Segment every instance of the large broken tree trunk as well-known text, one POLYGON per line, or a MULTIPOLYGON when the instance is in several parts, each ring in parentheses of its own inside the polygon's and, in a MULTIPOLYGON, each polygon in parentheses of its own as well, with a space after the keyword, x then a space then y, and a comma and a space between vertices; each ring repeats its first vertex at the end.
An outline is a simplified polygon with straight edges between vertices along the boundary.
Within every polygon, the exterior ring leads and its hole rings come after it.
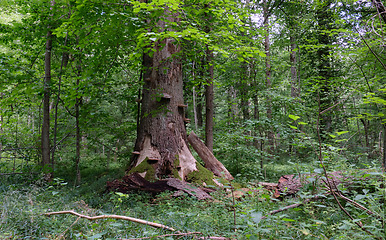
MULTIPOLYGON (((172 38, 167 38, 162 40, 158 40, 154 45, 154 52, 152 56, 144 53, 143 62, 143 76, 144 82, 142 98, 141 115, 136 143, 128 173, 138 173, 147 180, 153 180, 171 177, 186 180, 188 174, 198 170, 195 159, 191 153, 187 145, 187 136, 184 123, 187 119, 184 118, 185 105, 183 98, 183 81, 182 76, 181 61, 177 56, 180 50, 180 46, 172 38)), ((166 10, 167 20, 173 22, 177 21, 176 15, 166 10)), ((156 27, 164 31, 166 30, 164 21, 159 21, 156 27)))

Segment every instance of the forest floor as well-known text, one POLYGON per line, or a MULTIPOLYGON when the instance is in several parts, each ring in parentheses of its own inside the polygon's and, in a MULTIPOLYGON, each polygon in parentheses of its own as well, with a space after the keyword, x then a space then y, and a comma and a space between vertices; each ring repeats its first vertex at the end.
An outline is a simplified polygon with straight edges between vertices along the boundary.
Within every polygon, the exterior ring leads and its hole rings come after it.
MULTIPOLYGON (((70 169, 57 172, 53 182, 48 184, 41 180, 43 176, 30 176, 22 175, 0 176, 0 239, 211 239, 207 237, 223 237, 229 239, 375 239, 384 237, 385 201, 381 185, 377 185, 376 181, 365 184, 348 194, 354 199, 381 218, 381 220, 346 202, 340 202, 355 220, 352 220, 341 210, 332 196, 317 192, 310 184, 302 188, 296 195, 279 199, 274 197, 274 193, 258 185, 259 180, 241 181, 211 194, 213 199, 201 201, 188 195, 173 197, 171 192, 165 192, 157 195, 141 192, 126 194, 115 192, 106 192, 106 182, 124 175, 119 164, 112 164, 108 171, 104 168, 92 165, 82 170, 83 179, 81 186, 73 186, 71 181, 75 177, 68 173, 70 169), (47 216, 43 213, 71 210, 88 216, 107 215, 112 214, 136 218, 165 225, 177 230, 174 232, 120 219, 107 219, 89 220, 68 214, 47 216), (356 224, 359 220, 372 235, 362 230, 356 224), (178 231, 187 235, 174 235, 178 231), (296 203, 296 207, 285 208, 296 203)), ((276 182, 283 166, 278 164, 276 173, 271 175, 276 179, 266 179, 266 182, 276 182)), ((270 170, 276 170, 273 165, 270 170)))

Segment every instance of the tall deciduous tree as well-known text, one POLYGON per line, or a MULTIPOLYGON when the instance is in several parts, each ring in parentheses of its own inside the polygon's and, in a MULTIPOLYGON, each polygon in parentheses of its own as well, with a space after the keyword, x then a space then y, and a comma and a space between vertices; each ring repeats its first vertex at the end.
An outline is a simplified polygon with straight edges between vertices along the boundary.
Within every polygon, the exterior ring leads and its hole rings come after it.
MULTIPOLYGON (((143 57, 143 62, 144 72, 143 77, 144 81, 141 110, 141 117, 138 135, 135 146, 135 150, 132 161, 130 166, 131 172, 140 172, 145 178, 150 179, 164 178, 166 176, 172 176, 184 179, 190 173, 197 170, 195 158, 192 155, 187 145, 187 136, 184 124, 184 114, 185 108, 183 96, 183 84, 181 60, 178 56, 180 49, 179 45, 173 38, 167 38, 156 40, 151 54, 145 53, 143 57)), ((166 9, 164 13, 166 17, 162 20, 158 20, 157 27, 161 31, 171 30, 166 26, 166 22, 175 23, 179 21, 177 13, 173 13, 170 9, 166 9)))
MULTIPOLYGON (((42 165, 47 167, 50 163, 50 135, 49 137, 50 131, 50 105, 51 83, 51 62, 52 42, 53 38, 52 31, 52 26, 48 26, 46 45, 44 67, 45 68, 44 83, 44 88, 43 109, 43 113, 42 132, 41 136, 42 158, 42 165)), ((55 1, 50 1, 51 9, 51 18, 54 12, 53 8, 55 5, 55 1)), ((50 179, 52 177, 50 173, 47 177, 50 179)))
MULTIPOLYGON (((270 18, 269 5, 267 1, 268 0, 264 0, 263 3, 263 15, 264 19, 265 35, 264 45, 265 49, 266 59, 265 63, 266 65, 265 71, 266 75, 266 83, 267 91, 269 92, 271 88, 272 84, 272 77, 271 64, 270 43, 270 35, 269 16, 270 18)), ((270 127, 267 131, 268 138, 269 152, 272 153, 274 152, 274 133, 272 127, 270 127)), ((267 99, 267 117, 271 122, 272 120, 272 100, 270 96, 268 96, 267 99)))
MULTIPOLYGON (((316 52, 317 59, 316 60, 316 65, 318 72, 318 77, 317 81, 319 86, 319 91, 320 93, 318 97, 320 102, 320 111, 323 111, 332 106, 333 100, 333 83, 334 71, 332 63, 332 57, 331 50, 332 38, 330 33, 333 28, 333 14, 331 9, 332 1, 328 0, 329 1, 318 1, 316 4, 316 16, 318 31, 317 39, 319 45, 316 52)), ((320 128, 323 138, 329 132, 331 131, 332 125, 332 116, 331 112, 326 114, 322 114, 320 120, 320 128)))

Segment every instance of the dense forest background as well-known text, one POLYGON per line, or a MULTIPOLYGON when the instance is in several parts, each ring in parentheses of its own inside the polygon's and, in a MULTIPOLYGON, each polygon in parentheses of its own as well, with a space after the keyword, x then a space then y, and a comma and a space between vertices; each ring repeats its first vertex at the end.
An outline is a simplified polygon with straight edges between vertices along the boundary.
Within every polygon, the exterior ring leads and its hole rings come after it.
MULTIPOLYGON (((73 186, 89 186, 93 181, 100 180, 95 188, 103 192, 103 183, 124 175, 124 170, 129 166, 137 136, 144 82, 144 56, 154 54, 156 45, 169 38, 181 50, 169 57, 180 61, 182 68, 186 132, 195 131, 240 184, 255 182, 276 182, 281 175, 299 173, 315 173, 372 169, 374 175, 383 177, 386 163, 386 9, 381 0, 359 1, 246 0, 242 1, 221 0, 203 1, 156 0, 152 1, 46 0, 10 1, 0 2, 0 173, 4 181, 36 183, 45 178, 58 185, 69 182, 73 186), (176 17, 177 21, 171 21, 170 16, 176 17)), ((384 232, 384 190, 379 181, 373 181, 353 194, 353 198, 374 207, 383 221, 369 220, 370 231, 380 240, 384 232)), ((349 234, 352 239, 369 239, 370 234, 355 224, 363 213, 357 213, 358 217, 342 223, 339 227, 358 230, 349 234)), ((248 235, 245 227, 243 238, 264 237, 263 228, 248 235)), ((325 224, 326 238, 330 240, 337 225, 325 224)), ((254 212, 249 215, 259 223, 263 219, 254 212)), ((96 208, 98 204, 90 197, 88 204, 96 208)), ((319 236, 302 233, 302 238, 319 236)), ((291 229, 296 235, 302 230, 291 229)), ((9 228, 6 232, 18 232, 9 228)))

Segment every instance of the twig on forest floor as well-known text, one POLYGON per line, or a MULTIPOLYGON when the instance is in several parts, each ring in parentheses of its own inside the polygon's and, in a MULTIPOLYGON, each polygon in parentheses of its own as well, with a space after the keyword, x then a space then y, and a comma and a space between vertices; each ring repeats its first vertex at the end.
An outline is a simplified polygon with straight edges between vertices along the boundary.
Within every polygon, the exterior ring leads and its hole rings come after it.
POLYGON ((126 239, 120 238, 120 240, 141 240, 148 239, 159 238, 173 236, 182 236, 195 235, 204 234, 200 232, 188 232, 186 233, 169 234, 155 236, 147 237, 138 238, 134 238, 126 239))
MULTIPOLYGON (((155 236, 149 237, 136 238, 124 239, 119 239, 122 240, 142 240, 149 239, 166 237, 173 236, 180 236, 180 237, 192 235, 203 235, 203 233, 199 232, 189 232, 185 233, 169 234, 155 236)), ((218 237, 209 236, 205 237, 199 237, 194 239, 203 240, 228 240, 231 238, 222 237, 218 237)))
POLYGON ((302 205, 307 203, 313 200, 315 200, 319 198, 318 196, 315 196, 304 200, 303 202, 290 205, 286 206, 286 207, 274 210, 270 212, 266 215, 261 218, 262 219, 266 219, 268 216, 273 215, 280 212, 294 208, 295 208, 302 205))
POLYGON ((81 217, 79 217, 73 222, 75 223, 73 223, 62 233, 61 233, 57 239, 59 240, 64 237, 65 233, 73 226, 76 224, 81 217))
POLYGON ((66 211, 52 212, 46 213, 43 215, 49 216, 53 215, 66 214, 70 214, 75 215, 81 218, 85 218, 89 220, 106 219, 117 219, 126 220, 151 226, 153 227, 165 229, 171 231, 176 231, 175 229, 162 224, 146 221, 147 220, 138 219, 130 217, 118 215, 101 215, 92 217, 85 215, 80 214, 74 211, 70 210, 71 211, 66 211))
POLYGON ((382 227, 384 226, 384 219, 379 215, 373 212, 362 205, 353 200, 346 197, 339 192, 334 192, 338 195, 337 196, 350 203, 356 207, 365 211, 370 215, 372 215, 376 218, 381 221, 382 227))

